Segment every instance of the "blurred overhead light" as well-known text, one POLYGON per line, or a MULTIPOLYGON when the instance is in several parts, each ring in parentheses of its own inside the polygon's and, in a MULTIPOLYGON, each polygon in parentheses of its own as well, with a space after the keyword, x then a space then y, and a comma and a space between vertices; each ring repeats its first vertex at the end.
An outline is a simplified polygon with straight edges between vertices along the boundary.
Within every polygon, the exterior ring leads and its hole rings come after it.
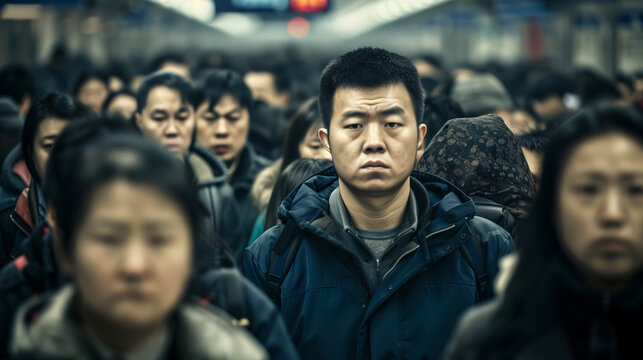
POLYGON ((259 26, 259 21, 252 16, 238 13, 224 13, 216 17, 214 21, 209 22, 208 25, 213 28, 233 36, 247 35, 257 30, 259 26))
POLYGON ((310 22, 306 18, 297 16, 290 19, 287 24, 287 30, 290 35, 294 38, 298 38, 298 39, 306 37, 310 31, 310 22))
POLYGON ((2 9, 1 19, 6 20, 33 20, 39 18, 41 14, 42 9, 40 5, 13 4, 6 4, 2 9))
POLYGON ((327 29, 335 32, 338 36, 347 38, 357 36, 365 33, 371 30, 415 13, 420 12, 452 0, 378 0, 365 3, 360 3, 350 9, 331 17, 322 26, 327 29))
POLYGON ((213 19, 215 10, 214 2, 211 0, 148 0, 149 2, 157 4, 163 7, 176 12, 185 16, 205 23, 209 22, 213 19))

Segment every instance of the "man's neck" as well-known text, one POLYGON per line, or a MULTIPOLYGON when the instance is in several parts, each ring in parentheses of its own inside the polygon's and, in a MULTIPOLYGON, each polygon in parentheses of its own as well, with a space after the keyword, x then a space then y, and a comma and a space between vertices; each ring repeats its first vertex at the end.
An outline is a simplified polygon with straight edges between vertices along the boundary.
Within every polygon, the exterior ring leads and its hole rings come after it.
POLYGON ((375 194, 366 192, 360 193, 353 192, 340 178, 339 183, 339 189, 341 197, 355 226, 360 229, 375 231, 392 229, 400 225, 403 220, 409 199, 410 193, 410 179, 406 180, 399 189, 385 194, 375 194))

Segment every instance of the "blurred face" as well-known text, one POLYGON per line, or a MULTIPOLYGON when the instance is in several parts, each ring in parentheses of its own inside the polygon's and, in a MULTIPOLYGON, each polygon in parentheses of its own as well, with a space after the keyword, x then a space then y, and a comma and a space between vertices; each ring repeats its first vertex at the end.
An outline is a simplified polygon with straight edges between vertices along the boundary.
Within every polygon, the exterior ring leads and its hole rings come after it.
POLYGON ((52 117, 47 117, 40 123, 35 136, 33 146, 33 158, 35 167, 39 177, 43 179, 45 172, 47 160, 60 134, 68 124, 70 120, 52 117))
POLYGON ((79 290, 82 307, 90 314, 94 314, 103 321, 118 327, 130 329, 142 329, 158 327, 178 304, 191 274, 192 260, 192 238, 189 223, 182 210, 172 199, 155 189, 123 180, 118 180, 96 189, 84 220, 79 226, 74 247, 65 264, 79 290))
POLYGON ((171 72, 183 77, 184 78, 189 81, 191 81, 191 76, 189 67, 185 64, 172 62, 168 62, 163 64, 159 70, 164 71, 171 72))
POLYGON ((136 111, 137 107, 137 103, 135 98, 131 96, 127 95, 120 95, 113 99, 106 110, 107 115, 120 115, 127 119, 130 119, 136 111))
POLYGON ((191 145, 194 128, 194 114, 192 106, 181 98, 179 91, 165 86, 159 86, 154 88, 149 92, 146 105, 140 114, 136 113, 136 118, 137 126, 146 134, 153 137, 160 142, 162 146, 175 153, 182 154, 186 153, 191 145))
POLYGON ((313 124, 309 130, 306 135, 300 142, 298 146, 298 150, 301 158, 320 159, 326 159, 331 160, 331 156, 329 152, 323 146, 319 138, 318 133, 319 128, 317 124, 313 124))
POLYGON ((372 88, 359 89, 341 88, 335 92, 333 108, 329 129, 320 129, 319 134, 321 141, 330 152, 341 183, 354 191, 373 193, 384 193, 395 192, 408 180, 416 159, 416 152, 426 132, 426 126, 422 125, 418 128, 411 100, 407 90, 402 84, 397 84, 372 88))
POLYGON ((198 107, 197 112, 197 141, 201 146, 205 147, 214 153, 224 162, 229 163, 235 160, 239 155, 243 149, 247 141, 250 126, 248 109, 241 106, 237 99, 226 93, 212 109, 214 111, 209 111, 209 103, 205 102, 198 107))
POLYGON ((541 101, 536 100, 532 101, 532 105, 535 112, 542 117, 546 118, 550 118, 558 116, 564 114, 567 110, 562 98, 556 95, 552 95, 541 101))
POLYGON ((97 114, 100 114, 102 109, 103 104, 109 93, 107 86, 101 80, 93 78, 87 81, 80 89, 77 96, 78 100, 82 103, 93 109, 97 114))
POLYGON ((244 77, 244 81, 251 91, 253 98, 262 100, 273 106, 280 107, 284 107, 288 105, 289 98, 287 93, 279 93, 276 87, 274 75, 269 72, 248 72, 244 77))
POLYGON ((643 144, 619 132, 613 132, 583 141, 572 152, 559 181, 557 204, 557 225, 562 244, 572 261, 594 284, 608 288, 624 284, 634 275, 643 269, 643 144))

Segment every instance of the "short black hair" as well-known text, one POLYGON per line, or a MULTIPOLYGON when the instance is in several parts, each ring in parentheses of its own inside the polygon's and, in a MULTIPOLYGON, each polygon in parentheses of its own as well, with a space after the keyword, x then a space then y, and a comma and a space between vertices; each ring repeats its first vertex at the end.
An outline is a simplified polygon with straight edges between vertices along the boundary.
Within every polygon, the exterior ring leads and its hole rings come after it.
POLYGON ((191 84, 186 79, 179 75, 169 72, 160 71, 149 75, 141 82, 136 94, 137 106, 137 111, 140 113, 145 108, 149 93, 153 89, 157 87, 164 86, 179 92, 182 102, 192 105, 193 103, 194 92, 191 84))
POLYGON ((7 66, 0 71, 0 96, 7 96, 13 99, 16 104, 20 105, 23 99, 28 95, 33 98, 35 94, 35 87, 33 78, 29 70, 24 66, 16 64, 7 66))
POLYGON ((328 129, 332 115, 334 94, 340 88, 371 88, 402 83, 408 91, 414 109, 416 120, 419 127, 423 114, 423 93, 418 73, 414 65, 405 57, 380 48, 364 47, 349 52, 331 61, 323 71, 320 80, 320 90, 319 105, 324 125, 328 129))
POLYGON ((528 98, 537 101, 543 101, 551 96, 555 96, 562 98, 569 89, 565 85, 564 79, 553 75, 547 75, 538 79, 534 82, 526 87, 526 91, 525 92, 528 98))
POLYGON ((33 179, 40 184, 40 174, 37 173, 33 158, 33 147, 36 134, 41 123, 46 117, 54 117, 71 121, 83 118, 91 118, 95 115, 92 110, 70 96, 66 94, 57 92, 45 93, 37 97, 33 101, 26 117, 23 129, 21 143, 22 154, 28 169, 33 179))
POLYGON ((219 102, 224 95, 230 95, 236 99, 242 107, 250 110, 252 102, 252 96, 248 87, 245 83, 242 76, 238 73, 231 70, 215 69, 205 73, 203 77, 196 81, 194 95, 194 108, 199 106, 205 101, 209 101, 209 111, 219 102))
POLYGON ((425 108, 422 123, 427 124, 427 133, 425 137, 425 144, 429 143, 447 121, 456 118, 460 118, 464 117, 464 113, 460 105, 455 101, 449 97, 444 95, 433 96, 427 96, 424 102, 425 108))
POLYGON ((109 79, 106 73, 99 70, 91 69, 80 72, 76 77, 72 85, 71 92, 72 96, 77 97, 82 87, 89 81, 93 79, 97 79, 103 83, 108 90, 109 88, 109 79))
POLYGON ((269 73, 273 76, 275 89, 279 92, 290 92, 292 89, 293 78, 290 67, 286 64, 272 60, 267 61, 261 60, 263 61, 251 64, 246 72, 265 72, 269 73))
POLYGON ((519 145, 529 150, 538 152, 543 153, 546 146, 552 134, 552 130, 545 129, 543 130, 533 130, 529 132, 515 137, 519 145))

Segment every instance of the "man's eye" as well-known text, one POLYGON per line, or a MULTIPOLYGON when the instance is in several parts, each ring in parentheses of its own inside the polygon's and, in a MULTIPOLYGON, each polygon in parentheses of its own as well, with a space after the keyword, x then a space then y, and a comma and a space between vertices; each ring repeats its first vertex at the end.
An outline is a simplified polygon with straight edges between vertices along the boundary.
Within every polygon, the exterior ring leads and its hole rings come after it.
POLYGON ((579 194, 589 196, 596 195, 599 191, 599 187, 595 185, 579 185, 574 187, 574 191, 579 194))
POLYGON ((162 116, 155 116, 157 117, 152 117, 151 119, 158 122, 162 122, 162 121, 166 120, 166 117, 162 116))
POLYGON ((181 121, 185 121, 190 117, 186 115, 181 115, 179 116, 175 116, 176 120, 181 121))
POLYGON ((148 240, 151 245, 156 247, 163 246, 169 243, 169 238, 166 236, 154 235, 156 236, 151 236, 148 240))
POLYGON ((230 115, 226 116, 226 119, 231 122, 235 122, 240 119, 240 116, 238 115, 230 115))
POLYGON ((360 124, 350 124, 345 126, 346 129, 350 129, 353 130, 361 128, 363 126, 360 124))
POLYGON ((389 122, 385 124, 385 127, 390 128, 396 128, 402 125, 399 123, 393 122, 389 122))
POLYGON ((639 196, 643 195, 643 185, 630 185, 627 189, 628 194, 634 196, 639 196))
POLYGON ((121 239, 119 236, 111 234, 96 234, 94 237, 97 241, 104 245, 111 246, 115 246, 119 244, 120 244, 121 239))

